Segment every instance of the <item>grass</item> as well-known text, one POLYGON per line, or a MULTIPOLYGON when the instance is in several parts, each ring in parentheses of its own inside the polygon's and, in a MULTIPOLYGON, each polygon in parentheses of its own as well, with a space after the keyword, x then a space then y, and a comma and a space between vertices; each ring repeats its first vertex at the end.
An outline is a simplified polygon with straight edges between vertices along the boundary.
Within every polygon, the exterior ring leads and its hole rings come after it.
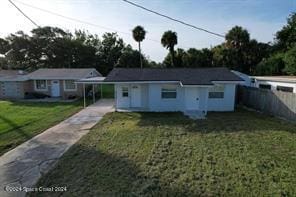
MULTIPOLYGON (((63 156, 54 169, 41 178, 37 186, 49 187, 56 186, 67 186, 67 192, 62 192, 41 193, 46 196, 166 196, 296 196, 296 138, 295 134, 296 125, 267 116, 243 110, 232 113, 209 113, 207 120, 191 120, 178 113, 120 113, 116 112, 107 114, 102 121, 77 143, 63 156)), ((40 193, 30 193, 32 197, 40 193)))
POLYGON ((114 85, 112 84, 102 84, 103 92, 103 98, 114 98, 114 85))
POLYGON ((54 103, 32 102, 20 102, 4 101, 0 101, 0 155, 1 155, 38 134, 68 117, 78 111, 82 108, 81 102, 63 103, 54 103))

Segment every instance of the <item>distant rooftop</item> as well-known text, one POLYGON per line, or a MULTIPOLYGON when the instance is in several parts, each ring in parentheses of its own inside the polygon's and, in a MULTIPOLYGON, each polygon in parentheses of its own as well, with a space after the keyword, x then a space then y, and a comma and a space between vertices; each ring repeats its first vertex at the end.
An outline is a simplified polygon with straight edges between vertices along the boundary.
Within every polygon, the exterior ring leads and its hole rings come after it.
POLYGON ((71 79, 75 80, 78 79, 85 78, 98 75, 101 76, 94 68, 79 68, 75 69, 71 68, 62 68, 60 69, 39 69, 33 72, 28 75, 30 79, 36 80, 41 79, 71 79))
POLYGON ((252 78, 254 78, 258 80, 267 81, 272 81, 287 82, 296 82, 296 76, 252 76, 252 78))
POLYGON ((0 70, 0 81, 24 81, 28 80, 27 73, 21 70, 0 70))

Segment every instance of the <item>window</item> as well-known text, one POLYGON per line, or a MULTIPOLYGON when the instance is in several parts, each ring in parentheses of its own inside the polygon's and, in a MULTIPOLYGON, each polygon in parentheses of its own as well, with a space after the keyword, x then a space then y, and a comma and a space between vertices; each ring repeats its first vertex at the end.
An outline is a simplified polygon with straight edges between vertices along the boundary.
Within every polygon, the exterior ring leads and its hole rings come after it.
POLYGON ((215 86, 209 89, 209 93, 208 97, 213 99, 224 98, 224 86, 220 85, 215 85, 215 86))
POLYGON ((47 90, 47 84, 46 80, 36 80, 35 83, 36 90, 47 90))
POLYGON ((128 87, 122 87, 122 97, 128 97, 129 95, 128 91, 128 87))
POLYGON ((67 90, 76 90, 77 88, 76 84, 74 80, 65 80, 64 83, 64 89, 67 90))
POLYGON ((277 86, 277 88, 275 88, 279 91, 288 92, 293 92, 293 87, 281 86, 277 86))
POLYGON ((164 99, 175 99, 177 96, 177 92, 176 87, 166 86, 167 87, 163 87, 161 90, 161 98, 164 99))
POLYGON ((264 89, 271 89, 271 85, 267 84, 259 84, 259 88, 264 89))

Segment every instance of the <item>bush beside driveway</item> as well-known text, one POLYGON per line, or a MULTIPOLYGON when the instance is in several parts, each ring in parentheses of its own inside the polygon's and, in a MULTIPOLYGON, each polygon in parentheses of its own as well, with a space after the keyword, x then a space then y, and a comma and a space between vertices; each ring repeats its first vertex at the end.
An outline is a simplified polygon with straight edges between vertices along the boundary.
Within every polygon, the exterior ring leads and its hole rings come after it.
MULTIPOLYGON (((78 142, 64 155, 55 168, 46 175, 42 177, 37 186, 49 187, 56 186, 67 186, 67 192, 62 192, 41 193, 49 196, 90 196, 107 195, 156 196, 162 195, 175 196, 215 196, 219 195, 234 196, 295 196, 296 192, 296 157, 295 153, 296 147, 296 125, 274 118, 256 113, 243 110, 239 110, 233 113, 209 113, 207 120, 191 120, 178 113, 110 113, 104 116, 100 123, 78 142)), ((38 196, 40 193, 29 193, 33 196, 38 196)))

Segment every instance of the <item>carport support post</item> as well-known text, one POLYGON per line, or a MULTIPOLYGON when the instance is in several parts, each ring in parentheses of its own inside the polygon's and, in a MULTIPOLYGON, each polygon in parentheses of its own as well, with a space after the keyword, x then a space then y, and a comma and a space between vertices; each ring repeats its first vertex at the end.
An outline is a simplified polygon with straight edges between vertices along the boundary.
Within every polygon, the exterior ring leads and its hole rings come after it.
POLYGON ((101 96, 101 100, 103 97, 103 87, 101 83, 100 86, 101 92, 100 90, 101 96))
POLYGON ((83 82, 83 86, 84 100, 84 109, 86 106, 86 101, 85 88, 85 84, 83 82))
POLYGON ((93 97, 93 103, 95 103, 95 91, 94 84, 92 85, 93 97))

